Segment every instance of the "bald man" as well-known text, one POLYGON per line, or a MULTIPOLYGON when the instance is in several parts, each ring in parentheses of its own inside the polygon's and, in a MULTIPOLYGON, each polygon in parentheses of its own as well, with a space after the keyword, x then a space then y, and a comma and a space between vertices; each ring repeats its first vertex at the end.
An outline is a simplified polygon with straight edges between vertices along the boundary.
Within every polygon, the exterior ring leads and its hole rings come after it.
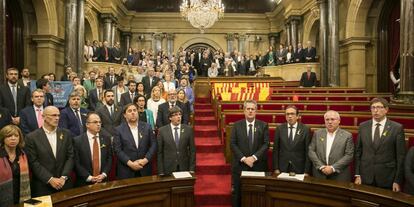
POLYGON ((58 126, 60 115, 59 109, 54 106, 47 106, 44 110, 42 115, 44 122, 42 127, 28 134, 26 138, 26 150, 28 155, 30 168, 32 172, 31 192, 33 197, 48 195, 63 190, 71 188, 72 184, 69 175, 73 168, 74 164, 74 156, 72 144, 72 136, 69 130, 58 128, 58 126))

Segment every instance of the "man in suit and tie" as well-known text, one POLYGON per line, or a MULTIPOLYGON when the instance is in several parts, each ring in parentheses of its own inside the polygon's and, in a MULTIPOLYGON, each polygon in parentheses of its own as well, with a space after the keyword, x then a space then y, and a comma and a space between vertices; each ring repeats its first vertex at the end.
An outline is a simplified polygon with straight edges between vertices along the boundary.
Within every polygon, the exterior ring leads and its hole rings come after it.
POLYGON ((151 67, 147 69, 147 76, 146 76, 142 78, 142 82, 144 85, 145 94, 151 94, 151 91, 152 89, 160 79, 159 78, 155 76, 155 72, 153 68, 151 68, 151 67))
POLYGON ((403 184, 404 168, 404 161, 406 150, 404 129, 402 125, 389 119, 386 115, 389 109, 388 106, 388 101, 383 98, 374 98, 371 102, 371 109, 372 119, 361 123, 358 130, 358 137, 356 146, 355 179, 355 184, 364 184, 392 190, 396 192, 401 191, 401 185, 403 184))
POLYGON ((305 52, 303 48, 301 43, 298 43, 298 47, 295 49, 294 56, 294 62, 296 63, 300 63, 305 62, 304 52, 305 52))
POLYGON ((146 176, 150 176, 152 172, 151 163, 152 158, 156 151, 157 144, 154 133, 149 124, 138 120, 138 109, 136 105, 131 103, 126 105, 123 110, 123 115, 126 121, 122 122, 120 126, 116 127, 116 135, 114 138, 114 150, 118 158, 117 171, 117 178, 122 179, 146 176))
POLYGON ((21 79, 18 80, 18 84, 22 86, 24 86, 30 88, 30 80, 31 82, 30 76, 30 72, 28 68, 23 68, 20 74, 21 74, 21 79))
POLYGON ((182 110, 177 106, 172 107, 174 108, 169 109, 169 118, 171 123, 164 126, 160 128, 157 139, 158 147, 157 159, 158 175, 170 175, 174 172, 179 171, 186 171, 195 172, 196 162, 196 151, 194 139, 194 134, 193 129, 189 126, 185 124, 181 124, 182 110))
POLYGON ((115 136, 116 132, 116 131, 115 127, 119 126, 121 122, 122 114, 122 108, 114 104, 115 102, 114 91, 110 90, 106 90, 103 95, 104 97, 104 104, 97 108, 96 112, 98 113, 101 119, 102 123, 102 127, 109 133, 113 136, 115 136))
POLYGON ((121 95, 120 106, 124 106, 130 103, 133 103, 133 100, 137 94, 137 85, 135 81, 134 80, 130 80, 127 85, 128 89, 129 90, 121 95))
POLYGON ((12 116, 12 123, 16 125, 20 125, 20 119, 19 115, 21 110, 27 106, 31 105, 30 94, 30 90, 26 87, 17 84, 18 76, 18 68, 8 68, 6 74, 7 83, 0 85, 0 106, 8 109, 12 116))
POLYGON ((95 88, 90 90, 89 93, 89 95, 88 102, 89 100, 88 109, 95 112, 96 108, 102 105, 102 99, 104 90, 103 85, 103 79, 100 77, 99 77, 95 79, 95 83, 96 87, 95 88))
POLYGON ((233 206, 238 207, 241 205, 241 190, 240 181, 241 171, 267 171, 267 153, 269 142, 269 137, 268 124, 262 121, 256 119, 257 102, 253 100, 248 100, 244 102, 244 111, 245 119, 236 122, 232 128, 230 144, 233 156, 232 171, 233 199, 233 206))
POLYGON ((167 102, 163 103, 158 106, 157 118, 156 123, 157 127, 159 128, 166 125, 170 123, 170 119, 169 114, 170 114, 169 109, 175 107, 173 106, 178 106, 182 110, 181 112, 182 118, 180 119, 183 124, 188 124, 189 122, 189 115, 190 113, 183 103, 177 100, 177 93, 175 89, 170 89, 170 91, 168 91, 168 98, 167 102))
POLYGON ((31 192, 33 197, 48 195, 59 191, 68 189, 72 187, 72 182, 69 176, 74 166, 73 154, 72 137, 71 133, 67 130, 62 128, 58 128, 60 114, 59 109, 53 106, 49 106, 44 109, 43 116, 44 123, 42 127, 30 133, 26 137, 26 151, 28 155, 30 168, 32 173, 31 184, 31 192))
POLYGON ((300 87, 315 87, 317 83, 317 79, 316 74, 315 72, 312 72, 312 67, 309 65, 307 65, 307 71, 303 73, 302 74, 300 81, 300 87))
POLYGON ((71 66, 67 66, 65 70, 65 74, 62 75, 61 80, 62 81, 69 81, 73 80, 71 78, 72 71, 73 73, 71 66))
POLYGON ((339 128, 340 121, 340 117, 338 112, 330 110, 324 114, 325 126, 327 128, 320 129, 314 132, 312 140, 309 146, 309 158, 313 164, 313 176, 319 178, 348 182, 352 181, 351 180, 350 163, 352 162, 354 154, 354 146, 352 138, 352 134, 343 129, 339 128))
POLYGON ((108 70, 108 74, 106 76, 104 80, 105 89, 113 89, 111 88, 117 85, 117 77, 118 77, 115 73, 115 69, 111 66, 109 66, 108 70))
POLYGON ((108 40, 107 42, 106 39, 103 43, 102 47, 99 50, 99 52, 98 61, 103 62, 108 62, 112 59, 111 48, 109 48, 108 40))
POLYGON ((64 128, 70 130, 73 135, 74 136, 78 136, 82 133, 84 132, 84 126, 85 128, 87 110, 80 107, 80 102, 81 98, 79 94, 76 92, 72 92, 69 96, 69 106, 65 107, 61 112, 59 123, 59 127, 64 128))
POLYGON ((54 101, 53 96, 50 92, 50 87, 49 80, 44 78, 42 78, 36 81, 36 86, 37 88, 42 90, 44 94, 44 100, 43 107, 54 105, 54 101))
POLYGON ((75 167, 77 178, 76 182, 77 186, 99 183, 105 181, 109 174, 112 164, 112 155, 111 136, 103 131, 101 131, 101 120, 98 114, 93 111, 86 116, 86 132, 74 138, 73 141, 75 167))
POLYGON ((316 54, 316 48, 312 46, 312 42, 310 41, 307 42, 307 47, 304 52, 305 61, 308 62, 315 62, 316 54))
POLYGON ((43 123, 43 116, 42 116, 44 108, 43 109, 44 97, 44 93, 41 89, 37 89, 32 92, 32 99, 33 105, 25 107, 20 113, 20 127, 22 131, 25 135, 37 129, 42 127, 43 123))
POLYGON ((294 172, 298 174, 304 174, 309 175, 311 171, 311 164, 308 155, 308 148, 311 140, 309 127, 297 121, 300 118, 299 111, 295 106, 291 105, 285 108, 285 116, 287 122, 282 124, 276 128, 274 141, 273 152, 273 168, 276 174, 283 172, 287 173, 294 172))

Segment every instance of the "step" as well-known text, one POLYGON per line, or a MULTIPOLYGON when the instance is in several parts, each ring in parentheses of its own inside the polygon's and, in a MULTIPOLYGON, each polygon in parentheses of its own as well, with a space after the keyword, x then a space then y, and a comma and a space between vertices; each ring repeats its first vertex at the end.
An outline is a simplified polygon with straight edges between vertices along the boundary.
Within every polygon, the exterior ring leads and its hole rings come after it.
POLYGON ((223 146, 221 143, 219 138, 217 136, 216 138, 212 138, 198 139, 200 138, 195 139, 196 151, 198 153, 205 153, 207 152, 212 153, 216 153, 223 152, 223 146))
POLYGON ((209 103, 195 103, 194 106, 195 109, 212 109, 212 105, 209 103))
POLYGON ((202 98, 196 97, 195 102, 196 103, 207 103, 211 104, 211 100, 208 96, 208 98, 202 98))
POLYGON ((196 205, 196 207, 231 207, 231 205, 196 205))
POLYGON ((205 129, 206 128, 196 129, 196 128, 201 126, 195 126, 194 133, 196 138, 199 137, 217 137, 218 135, 218 131, 216 126, 213 127, 215 128, 205 129))
POLYGON ((208 135, 203 136, 202 134, 195 134, 195 139, 216 139, 221 140, 219 136, 217 135, 219 134, 214 135, 210 135, 206 136, 208 135))
POLYGON ((216 125, 217 123, 217 121, 214 116, 195 116, 194 121, 196 126, 197 125, 216 125))
POLYGON ((195 199, 197 205, 231 205, 231 175, 197 175, 197 178, 195 186, 195 199))
POLYGON ((223 175, 230 174, 231 172, 230 164, 226 164, 224 156, 222 152, 218 152, 220 153, 197 153, 196 156, 197 163, 196 166, 196 171, 198 175, 217 175, 221 174, 223 175))
POLYGON ((214 116, 214 112, 211 108, 209 109, 198 109, 194 111, 196 117, 199 116, 201 117, 206 116, 214 116))

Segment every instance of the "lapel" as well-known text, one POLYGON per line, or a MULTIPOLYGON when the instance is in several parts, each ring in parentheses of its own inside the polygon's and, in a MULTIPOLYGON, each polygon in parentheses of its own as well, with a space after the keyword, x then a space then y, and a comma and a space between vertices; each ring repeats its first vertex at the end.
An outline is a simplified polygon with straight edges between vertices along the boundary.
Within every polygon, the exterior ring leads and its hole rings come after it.
MULTIPOLYGON (((54 157, 52 149, 45 132, 43 128, 42 127, 40 132, 39 132, 41 135, 38 140, 43 144, 41 145, 45 146, 44 149, 45 150, 46 150, 50 157, 55 158, 56 161, 55 155, 54 157), (47 146, 49 147, 46 147, 47 146)), ((58 140, 58 137, 57 138, 58 140)))
POLYGON ((83 133, 81 139, 82 146, 83 146, 87 149, 86 151, 86 155, 84 155, 87 160, 88 160, 91 167, 92 170, 93 168, 93 166, 91 154, 94 153, 89 150, 91 149, 90 146, 89 141, 86 133, 83 133))
POLYGON ((241 124, 241 129, 242 137, 244 137, 243 141, 248 145, 245 145, 249 147, 249 143, 247 131, 246 132, 247 127, 246 122, 248 120, 244 119, 241 124))
POLYGON ((169 127, 167 127, 169 135, 169 137, 168 135, 170 142, 174 147, 174 149, 175 147, 177 152, 178 150, 174 139, 174 135, 173 132, 171 128, 171 125, 170 124, 166 125, 169 127))
POLYGON ((367 134, 369 146, 375 151, 375 149, 373 143, 372 130, 372 126, 373 122, 372 119, 368 122, 367 127, 367 133, 369 134, 367 134))
POLYGON ((292 147, 296 145, 299 141, 300 137, 301 139, 301 135, 303 132, 303 128, 302 126, 298 121, 297 124, 298 122, 297 127, 295 134, 293 134, 293 140, 292 147))
POLYGON ((388 117, 384 127, 382 134, 380 136, 380 141, 378 149, 381 148, 381 147, 383 144, 385 140, 386 139, 390 136, 389 135, 391 129, 391 125, 389 120, 388 117))
POLYGON ((142 133, 146 130, 144 130, 145 124, 144 126, 143 122, 139 122, 138 127, 138 142, 140 147, 141 144, 144 136, 145 138, 146 137, 146 133, 145 135, 142 133))
POLYGON ((342 140, 342 130, 339 128, 338 128, 332 144, 331 149, 329 153, 329 158, 331 158, 332 153, 338 146, 342 140))
POLYGON ((38 127, 38 123, 36 117, 36 113, 33 107, 33 106, 32 104, 31 110, 28 112, 30 113, 29 117, 31 117, 31 119, 29 123, 33 123, 34 126, 36 126, 35 129, 39 128, 38 127))
MULTIPOLYGON (((105 159, 102 159, 107 156, 106 154, 106 150, 107 144, 104 139, 102 133, 99 133, 99 143, 100 141, 99 145, 101 160, 101 172, 104 166, 104 163, 105 159)), ((92 165, 92 162, 91 163, 92 165)))
POLYGON ((58 128, 56 132, 56 147, 57 145, 56 154, 56 160, 58 160, 58 156, 60 153, 61 148, 64 140, 65 138, 63 132, 58 128))
MULTIPOLYGON (((137 144, 138 143, 136 143, 131 130, 128 124, 128 123, 125 122, 125 124, 127 129, 126 132, 128 137, 129 135, 129 141, 130 139, 133 145, 134 149, 137 149, 138 150, 137 146, 136 148, 137 144)), ((139 134, 139 130, 138 128, 138 132, 139 134)))
POLYGON ((182 127, 180 127, 179 136, 179 149, 181 144, 182 146, 182 143, 185 143, 182 141, 184 138, 184 133, 185 133, 184 129, 183 124, 179 125, 182 127))
POLYGON ((327 133, 326 129, 322 130, 321 129, 321 133, 319 137, 318 137, 322 143, 322 149, 321 147, 322 153, 322 157, 326 164, 326 154, 327 138, 327 133))

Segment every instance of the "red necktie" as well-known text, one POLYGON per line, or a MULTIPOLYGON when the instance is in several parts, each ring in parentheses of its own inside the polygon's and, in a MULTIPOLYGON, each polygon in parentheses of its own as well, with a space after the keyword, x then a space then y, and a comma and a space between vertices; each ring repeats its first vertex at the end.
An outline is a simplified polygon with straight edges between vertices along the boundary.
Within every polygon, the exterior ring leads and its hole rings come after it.
POLYGON ((99 137, 95 136, 93 138, 93 156, 92 160, 93 166, 93 176, 96 176, 100 174, 99 163, 99 147, 97 139, 99 137))

